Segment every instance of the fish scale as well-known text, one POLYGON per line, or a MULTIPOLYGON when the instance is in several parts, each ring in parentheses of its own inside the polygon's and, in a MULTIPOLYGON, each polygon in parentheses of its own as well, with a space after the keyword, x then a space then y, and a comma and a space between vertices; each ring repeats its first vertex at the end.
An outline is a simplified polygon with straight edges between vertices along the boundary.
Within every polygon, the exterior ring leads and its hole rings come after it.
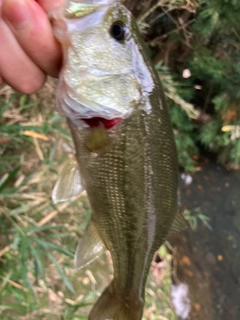
POLYGON ((112 256, 114 269, 114 286, 120 295, 131 296, 135 292, 134 301, 144 301, 144 287, 153 254, 165 239, 177 209, 175 192, 177 187, 176 170, 176 157, 172 157, 176 150, 172 142, 172 133, 170 125, 166 135, 161 135, 160 121, 156 121, 160 115, 163 121, 167 117, 166 110, 162 111, 157 105, 152 116, 139 110, 127 123, 122 129, 120 136, 108 152, 94 157, 84 144, 85 137, 90 129, 82 130, 70 124, 75 144, 81 173, 86 183, 86 188, 93 211, 92 218, 97 228, 112 256), (152 243, 148 243, 148 238, 152 236, 152 243), (165 157, 159 157, 163 152, 165 157))
POLYGON ((154 253, 164 242, 171 228, 178 230, 179 220, 175 227, 174 219, 177 215, 177 157, 173 134, 162 88, 157 74, 148 58, 136 24, 129 11, 117 0, 97 0, 79 1, 70 1, 77 10, 75 14, 73 9, 67 12, 63 11, 55 20, 59 19, 66 24, 65 36, 67 40, 61 38, 62 33, 58 31, 59 39, 63 43, 64 65, 61 73, 57 96, 57 107, 60 113, 68 118, 68 123, 74 142, 81 179, 88 195, 92 210, 91 220, 85 234, 79 243, 76 258, 78 268, 88 262, 84 250, 88 251, 88 241, 92 250, 98 253, 102 242, 111 254, 114 271, 114 279, 102 294, 94 306, 89 316, 89 320, 141 320, 143 311, 146 280, 154 253), (123 24, 127 36, 119 41, 109 32, 115 23, 119 29, 123 24), (91 13, 91 3, 95 6, 91 13), (97 245, 93 247, 95 238, 97 245), (65 43, 70 44, 67 49, 65 43))

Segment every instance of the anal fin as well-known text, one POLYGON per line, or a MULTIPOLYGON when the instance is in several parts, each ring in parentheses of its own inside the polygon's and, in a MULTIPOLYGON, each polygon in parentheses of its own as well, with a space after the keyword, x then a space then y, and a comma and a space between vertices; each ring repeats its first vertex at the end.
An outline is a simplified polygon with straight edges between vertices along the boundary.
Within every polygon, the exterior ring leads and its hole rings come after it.
POLYGON ((174 233, 182 231, 188 228, 188 226, 187 222, 182 214, 178 211, 176 215, 172 225, 171 227, 168 235, 170 235, 174 233))
POLYGON ((95 226, 93 221, 91 220, 88 225, 86 230, 83 236, 80 240, 77 247, 74 260, 74 266, 76 269, 80 269, 89 264, 101 255, 101 254, 105 248, 105 247, 95 226))

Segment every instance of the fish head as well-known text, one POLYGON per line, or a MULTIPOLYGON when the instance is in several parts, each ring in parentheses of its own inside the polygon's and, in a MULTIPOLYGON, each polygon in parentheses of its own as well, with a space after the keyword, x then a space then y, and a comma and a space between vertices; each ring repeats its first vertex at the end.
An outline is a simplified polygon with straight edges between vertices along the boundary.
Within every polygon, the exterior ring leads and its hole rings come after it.
POLYGON ((116 125, 119 121, 128 118, 139 105, 142 99, 153 90, 153 80, 144 60, 141 51, 135 31, 136 25, 131 13, 118 0, 85 0, 83 1, 67 1, 64 6, 51 13, 55 34, 62 45, 64 56, 63 66, 60 76, 57 94, 57 108, 60 114, 69 118, 79 126, 98 124, 98 119, 106 119, 106 129, 116 125))

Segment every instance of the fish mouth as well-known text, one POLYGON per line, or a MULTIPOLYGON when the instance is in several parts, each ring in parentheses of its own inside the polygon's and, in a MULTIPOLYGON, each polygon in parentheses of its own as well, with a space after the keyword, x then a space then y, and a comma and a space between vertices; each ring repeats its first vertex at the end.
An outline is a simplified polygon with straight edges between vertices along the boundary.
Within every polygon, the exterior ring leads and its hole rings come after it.
POLYGON ((123 119, 118 117, 116 118, 111 119, 107 119, 100 117, 91 117, 93 118, 85 119, 80 119, 83 121, 91 128, 96 128, 94 127, 102 126, 107 130, 109 130, 113 128, 119 124, 122 120, 123 119))

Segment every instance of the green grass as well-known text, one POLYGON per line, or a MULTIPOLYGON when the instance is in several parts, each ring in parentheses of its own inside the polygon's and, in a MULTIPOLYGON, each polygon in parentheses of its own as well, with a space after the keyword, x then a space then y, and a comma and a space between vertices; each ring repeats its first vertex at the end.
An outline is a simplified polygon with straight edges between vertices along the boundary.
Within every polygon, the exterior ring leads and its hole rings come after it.
POLYGON ((196 230, 198 226, 199 222, 201 222, 211 231, 213 231, 213 229, 210 223, 210 221, 211 219, 207 216, 203 214, 202 213, 200 208, 198 207, 195 208, 191 210, 186 210, 184 211, 184 215, 185 219, 189 222, 190 226, 193 230, 196 230))
POLYGON ((47 319, 53 313, 57 312, 56 319, 72 319, 76 312, 90 303, 87 296, 82 297, 81 301, 71 304, 65 302, 68 296, 76 294, 68 272, 73 273, 72 268, 75 247, 89 217, 90 211, 86 195, 80 201, 55 206, 51 199, 51 192, 61 163, 72 154, 66 152, 65 149, 73 149, 70 135, 66 128, 65 120, 59 117, 54 110, 54 99, 47 85, 38 96, 30 96, 15 94, 10 94, 10 100, 5 96, 1 97, 0 110, 1 115, 0 130, 0 151, 1 155, 0 170, 0 297, 1 304, 0 309, 1 319, 9 319, 19 316, 31 316, 47 319), (57 292, 66 291, 62 297, 58 311, 46 308, 44 301, 48 302, 50 292, 57 300, 57 292), (44 103, 49 104, 43 112, 44 103))

